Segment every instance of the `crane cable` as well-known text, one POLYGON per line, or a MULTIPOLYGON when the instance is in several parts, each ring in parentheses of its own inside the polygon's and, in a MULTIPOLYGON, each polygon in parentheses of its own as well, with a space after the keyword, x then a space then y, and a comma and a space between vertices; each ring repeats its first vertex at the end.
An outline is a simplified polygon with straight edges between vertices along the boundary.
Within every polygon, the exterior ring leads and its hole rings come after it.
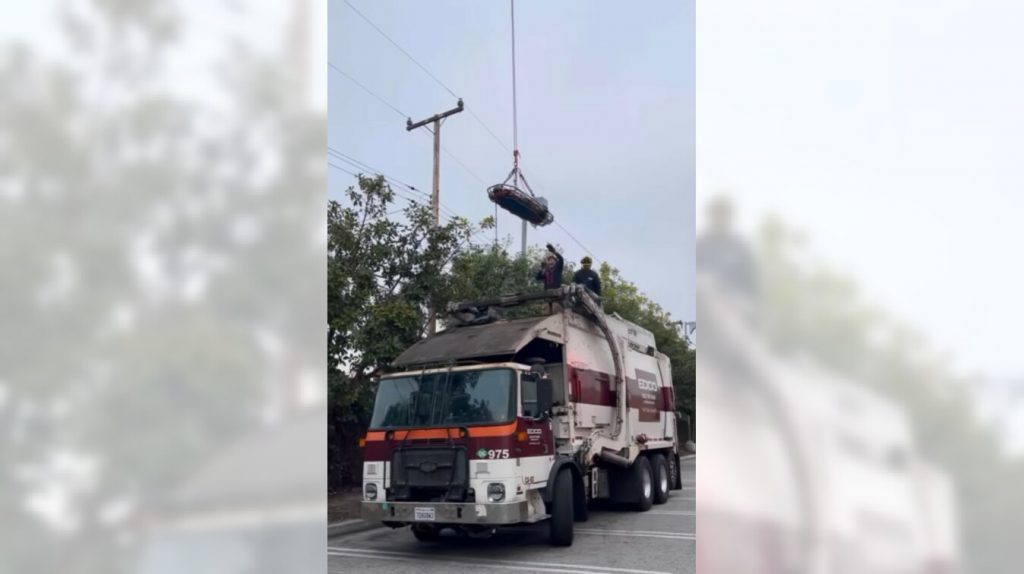
POLYGON ((512 92, 513 114, 513 170, 511 175, 514 179, 514 187, 519 188, 519 180, 522 180, 530 196, 536 197, 532 189, 519 167, 519 162, 520 154, 518 146, 518 126, 517 103, 516 53, 515 46, 515 31, 514 0, 510 0, 511 37, 512 59, 512 92))
POLYGON ((512 92, 513 114, 513 149, 514 169, 515 185, 518 189, 519 169, 518 164, 519 154, 518 143, 517 110, 516 68, 515 31, 514 4, 514 0, 510 0, 511 34, 512 74, 512 92))

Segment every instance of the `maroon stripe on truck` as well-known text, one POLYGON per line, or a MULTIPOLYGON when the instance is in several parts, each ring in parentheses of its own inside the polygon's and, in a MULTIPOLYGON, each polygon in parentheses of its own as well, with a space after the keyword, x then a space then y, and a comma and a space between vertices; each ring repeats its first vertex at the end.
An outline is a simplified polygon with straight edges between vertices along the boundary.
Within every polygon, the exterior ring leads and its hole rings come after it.
POLYGON ((675 412, 675 399, 673 386, 665 386, 661 387, 662 399, 662 410, 669 412, 675 412))
POLYGON ((568 371, 570 383, 571 398, 572 402, 615 407, 616 395, 611 389, 611 375, 598 371, 569 367, 568 371))
MULTIPOLYGON (((612 375, 594 370, 576 368, 571 366, 568 368, 570 400, 577 403, 615 407, 617 393, 610 390, 612 375)), ((669 386, 661 386, 659 411, 675 412, 675 398, 673 388, 669 386)), ((647 380, 657 380, 656 375, 639 370, 647 380)), ((635 386, 636 380, 626 377, 627 386, 635 386)), ((631 400, 631 407, 637 408, 636 401, 631 400)))
MULTIPOLYGON (((513 458, 554 455, 553 437, 547 420, 536 420, 519 417, 514 424, 514 431, 500 436, 476 436, 479 430, 486 427, 468 427, 469 436, 463 438, 453 434, 450 439, 438 438, 409 438, 405 440, 393 438, 389 440, 375 435, 373 439, 367 441, 363 450, 363 460, 369 462, 390 460, 393 449, 404 447, 431 446, 460 446, 467 449, 470 460, 487 459, 490 453, 480 457, 480 451, 507 451, 507 458, 513 458)), ((503 453, 497 458, 506 458, 503 453)))
POLYGON ((363 450, 363 460, 367 462, 390 460, 391 452, 395 449, 402 447, 431 446, 448 446, 452 445, 466 447, 470 460, 479 458, 475 455, 479 449, 490 450, 496 450, 509 449, 511 459, 520 456, 529 456, 533 454, 517 454, 516 447, 521 443, 517 443, 515 435, 510 435, 505 437, 480 437, 454 438, 451 442, 441 439, 412 439, 404 441, 399 440, 367 442, 363 450))

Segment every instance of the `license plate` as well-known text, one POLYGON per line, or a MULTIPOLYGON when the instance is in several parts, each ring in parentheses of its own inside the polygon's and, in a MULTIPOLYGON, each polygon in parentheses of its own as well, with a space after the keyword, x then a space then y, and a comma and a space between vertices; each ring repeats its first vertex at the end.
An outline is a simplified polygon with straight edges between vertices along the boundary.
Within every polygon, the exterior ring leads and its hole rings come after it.
POLYGON ((414 517, 416 521, 435 521, 435 508, 431 507, 414 507, 414 517))

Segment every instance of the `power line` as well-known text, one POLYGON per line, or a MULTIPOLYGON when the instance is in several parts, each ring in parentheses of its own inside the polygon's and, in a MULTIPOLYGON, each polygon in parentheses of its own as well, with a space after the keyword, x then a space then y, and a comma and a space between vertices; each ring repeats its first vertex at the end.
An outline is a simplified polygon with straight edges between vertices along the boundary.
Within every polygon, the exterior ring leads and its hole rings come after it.
POLYGON ((383 171, 373 167, 353 157, 343 153, 332 147, 328 146, 329 153, 334 155, 341 160, 351 164, 360 169, 364 169, 377 174, 383 175, 388 179, 414 192, 429 196, 429 194, 418 189, 410 184, 406 183, 399 179, 384 173, 383 171))
POLYGON ((553 222, 574 241, 578 245, 582 248, 585 254, 594 255, 596 258, 596 255, 571 234, 568 230, 557 221, 553 222))
MULTIPOLYGON (((441 147, 442 151, 448 155, 453 160, 464 169, 467 173, 473 177, 485 187, 490 185, 471 169, 461 160, 451 152, 442 143, 441 147)), ((430 133, 433 132, 427 128, 430 133)))
POLYGON ((350 75, 334 64, 328 61, 328 64, 331 68, 381 102, 393 110, 403 118, 410 117, 409 116, 368 88, 350 75))
POLYGON ((370 25, 375 30, 403 54, 410 59, 417 65, 419 65, 420 69, 433 79, 439 85, 452 95, 452 97, 459 97, 451 88, 446 86, 421 63, 410 53, 400 46, 386 34, 365 14, 361 12, 347 0, 345 2, 350 8, 370 25))
POLYGON ((488 185, 481 177, 474 172, 463 162, 445 147, 442 144, 441 149, 452 159, 458 163, 468 173, 484 186, 487 187, 488 185))
MULTIPOLYGON (((499 145, 507 151, 517 152, 517 110, 516 101, 514 7, 514 0, 510 0, 512 11, 512 52, 513 86, 513 149, 511 150, 504 142, 470 107, 466 106, 471 115, 499 145)), ((454 91, 400 45, 350 2, 345 0, 346 4, 369 25, 453 97, 459 97, 454 91)), ((333 64, 328 62, 332 68, 387 106, 404 118, 410 117, 333 64)), ((442 144, 442 150, 471 176, 484 186, 489 185, 484 180, 442 144)), ((593 252, 588 249, 563 226, 556 221, 555 224, 586 252, 593 256, 593 252)), ((426 195, 426 193, 419 190, 394 178, 384 176, 388 179, 396 182, 413 191, 426 195)), ((452 210, 442 204, 441 206, 448 214, 455 214, 452 210)), ((372 172, 382 173, 365 164, 361 164, 372 172)))
MULTIPOLYGON (((420 190, 413 186, 383 172, 355 158, 341 152, 332 147, 328 146, 329 153, 333 154, 336 158, 347 163, 359 169, 364 169, 382 176, 391 183, 406 188, 411 191, 421 195, 428 199, 431 198, 429 194, 420 190)), ((459 216, 453 209, 440 202, 440 208, 450 217, 457 217, 459 216)))
POLYGON ((507 144, 505 144, 503 140, 492 131, 490 127, 486 125, 480 117, 474 112, 472 108, 466 106, 466 109, 471 115, 491 136, 503 149, 510 153, 512 151, 507 144))
MULTIPOLYGON (((413 203, 429 207, 429 205, 417 196, 406 195, 403 190, 392 187, 392 191, 400 198, 413 203)), ((450 221, 459 218, 469 221, 469 219, 457 213, 442 203, 441 207, 444 212, 444 216, 450 221)), ((328 165, 355 177, 359 177, 359 175, 352 171, 329 161, 328 165)), ((394 181, 388 176, 371 168, 368 170, 375 173, 391 183, 400 183, 394 181)), ((356 161, 351 161, 339 157, 339 159, 356 166, 356 169, 364 169, 356 165, 356 161)), ((423 195, 427 195, 411 187, 411 190, 423 195)))
MULTIPOLYGON (((391 189, 400 198, 410 202, 422 205, 427 205, 415 197, 411 197, 404 194, 399 190, 391 189)), ((360 175, 343 167, 329 161, 328 160, 328 165, 346 173, 359 179, 360 175)))
MULTIPOLYGON (((453 97, 459 97, 454 91, 400 45, 350 2, 345 0, 345 3, 358 15, 383 37, 453 97)), ((488 133, 501 146, 507 151, 511 151, 507 145, 501 139, 472 109, 466 106, 466 109, 471 115, 488 133)))

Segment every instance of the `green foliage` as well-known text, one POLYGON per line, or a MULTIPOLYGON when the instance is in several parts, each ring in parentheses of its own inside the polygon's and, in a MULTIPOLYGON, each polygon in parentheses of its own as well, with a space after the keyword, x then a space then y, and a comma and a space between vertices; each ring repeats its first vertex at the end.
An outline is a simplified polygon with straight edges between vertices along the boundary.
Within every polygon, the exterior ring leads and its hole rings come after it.
POLYGON ((373 376, 381 371, 402 351, 424 335, 427 326, 429 306, 437 308, 444 305, 448 270, 453 258, 468 241, 473 231, 468 222, 460 219, 435 227, 429 207, 413 203, 404 209, 404 221, 389 219, 387 214, 395 196, 382 177, 375 178, 360 177, 358 187, 346 191, 347 205, 332 200, 328 206, 328 388, 329 402, 329 466, 332 486, 356 477, 354 442, 368 423, 374 391, 373 376))
MULTIPOLYGON (((511 254, 508 250, 508 245, 495 245, 488 246, 475 246, 464 251, 455 258, 445 288, 445 295, 449 301, 459 301, 481 299, 498 295, 536 292, 542 290, 543 285, 534 279, 542 255, 541 250, 534 248, 529 249, 525 257, 521 254, 511 254)), ((536 305, 510 309, 506 313, 506 318, 516 318, 535 314, 540 310, 536 305)))

